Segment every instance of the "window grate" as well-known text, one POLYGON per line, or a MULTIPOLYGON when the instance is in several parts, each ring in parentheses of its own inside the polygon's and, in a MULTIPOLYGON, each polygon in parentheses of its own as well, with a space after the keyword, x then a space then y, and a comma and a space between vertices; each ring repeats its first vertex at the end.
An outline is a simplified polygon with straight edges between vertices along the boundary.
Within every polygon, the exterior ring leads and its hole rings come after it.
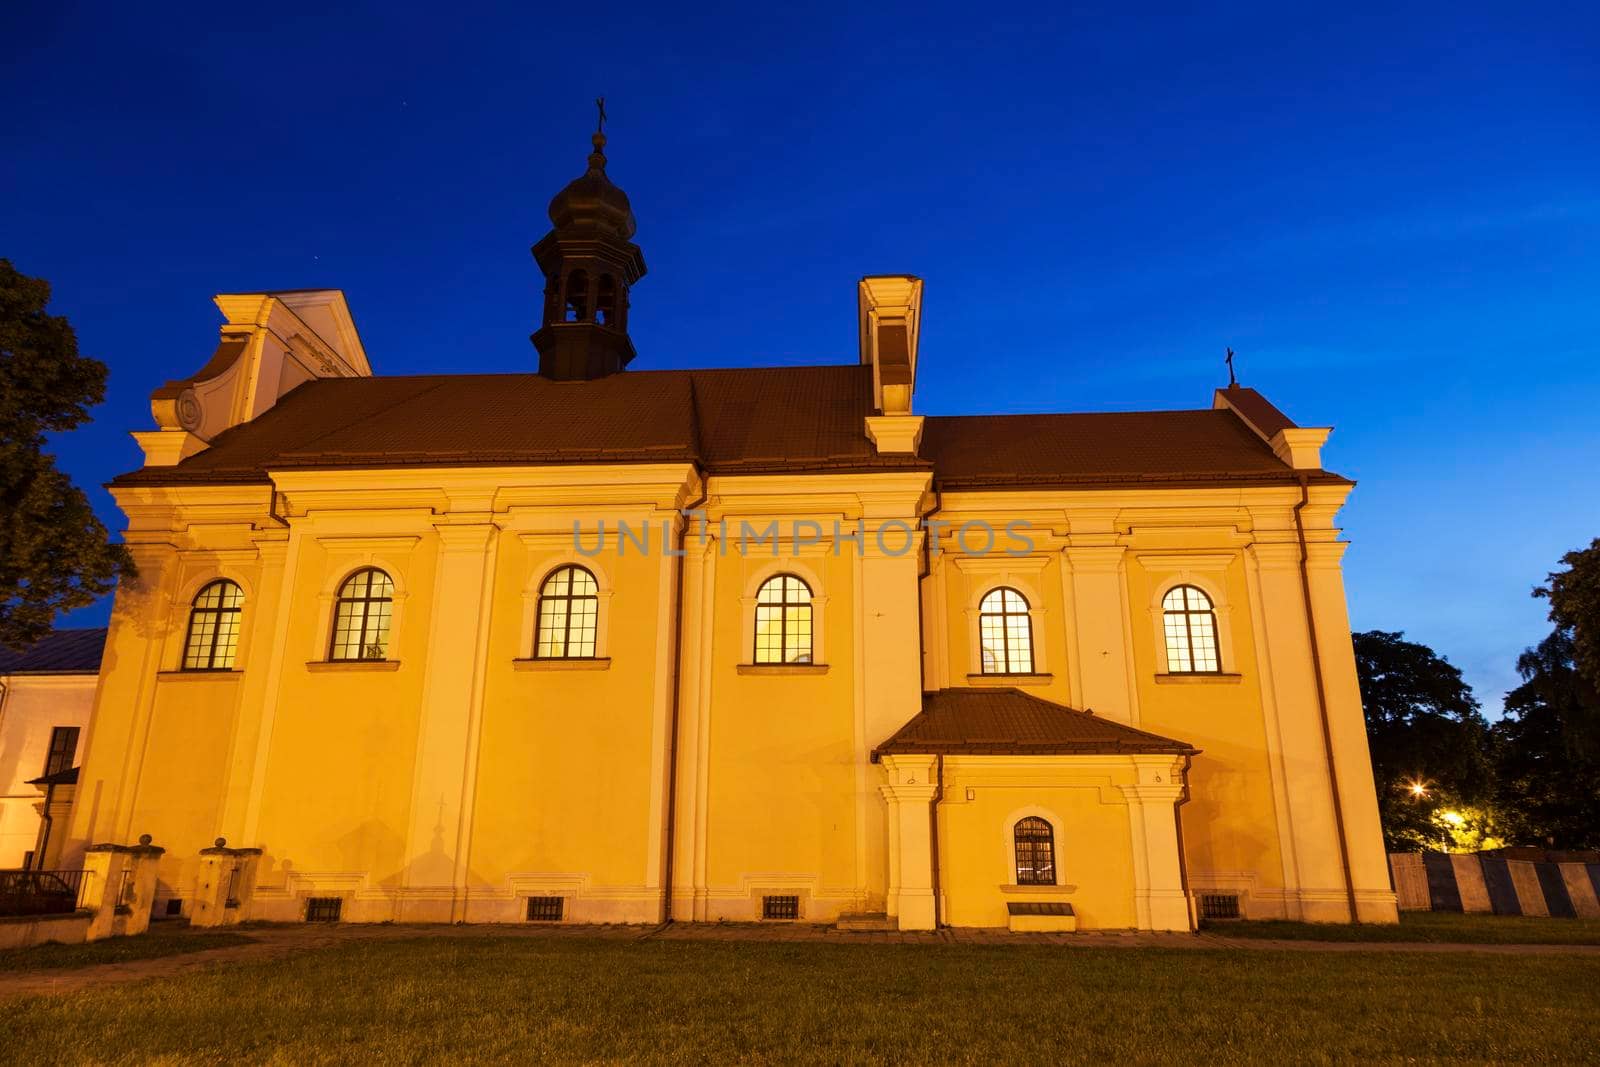
POLYGON ((795 895, 765 895, 763 899, 762 916, 764 920, 796 920, 799 916, 799 897, 795 895))
POLYGON ((306 922, 340 922, 342 909, 342 898, 334 897, 314 897, 307 900, 306 922))
POLYGON ((564 914, 564 898, 559 896, 545 896, 539 897, 529 896, 527 900, 526 920, 532 922, 561 922, 564 914))
POLYGON ((1201 894, 1199 898, 1200 916, 1203 920, 1213 921, 1218 920, 1235 920, 1240 918, 1240 900, 1238 894, 1201 894))
POLYGON ((178 898, 171 898, 166 901, 165 910, 166 917, 181 917, 182 913, 182 900, 178 898))

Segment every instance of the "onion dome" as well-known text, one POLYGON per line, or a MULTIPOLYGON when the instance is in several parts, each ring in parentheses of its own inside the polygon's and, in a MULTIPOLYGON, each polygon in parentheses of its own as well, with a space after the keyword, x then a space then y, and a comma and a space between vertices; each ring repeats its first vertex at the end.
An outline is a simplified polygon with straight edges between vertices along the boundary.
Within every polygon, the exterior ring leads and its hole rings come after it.
POLYGON ((628 196, 605 175, 606 159, 602 151, 607 139, 603 133, 597 132, 592 137, 593 151, 588 157, 587 172, 571 182, 551 200, 548 211, 552 224, 559 230, 594 227, 623 240, 631 239, 636 228, 628 196))

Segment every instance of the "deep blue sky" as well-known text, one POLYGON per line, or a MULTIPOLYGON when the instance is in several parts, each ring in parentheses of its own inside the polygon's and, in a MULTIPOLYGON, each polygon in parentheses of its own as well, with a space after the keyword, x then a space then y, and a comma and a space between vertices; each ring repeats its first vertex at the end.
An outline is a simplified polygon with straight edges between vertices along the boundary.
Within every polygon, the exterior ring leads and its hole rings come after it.
POLYGON ((854 361, 854 281, 865 272, 914 272, 927 280, 918 405, 924 413, 1208 407, 1226 344, 1238 350, 1240 374, 1303 424, 1334 424, 1325 463, 1361 482, 1343 516, 1353 625, 1406 631, 1460 664, 1492 714, 1514 679, 1515 654, 1547 632, 1542 606, 1527 595, 1561 555, 1600 534, 1600 16, 1585 5, 1445 5, 1400 15, 1340 5, 1311 19, 1282 4, 1129 16, 1124 5, 1018 12, 1006 5, 746 5, 722 10, 570 3, 492 11, 465 4, 295 14, 278 5, 34 5, 0 12, 0 255, 50 282, 85 351, 111 365, 110 396, 92 425, 58 441, 61 459, 115 529, 121 519, 99 484, 140 461, 126 430, 149 427, 148 392, 201 366, 216 341, 215 292, 342 287, 378 373, 530 370, 538 275, 527 249, 547 228, 547 199, 582 169, 596 94, 609 97, 611 174, 631 194, 650 271, 634 292, 632 328, 643 368, 854 361))

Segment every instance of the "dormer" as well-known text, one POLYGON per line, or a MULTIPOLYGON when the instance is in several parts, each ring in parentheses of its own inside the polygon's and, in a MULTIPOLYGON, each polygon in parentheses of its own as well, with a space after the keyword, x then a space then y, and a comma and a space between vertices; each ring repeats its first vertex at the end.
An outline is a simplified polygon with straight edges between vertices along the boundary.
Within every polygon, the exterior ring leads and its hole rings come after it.
POLYGON ((219 344, 208 363, 187 378, 169 381, 151 395, 151 407, 158 429, 133 433, 145 453, 147 466, 170 466, 202 450, 222 431, 255 419, 296 386, 315 378, 371 376, 371 368, 342 292, 338 290, 299 290, 218 295, 213 299, 224 317, 219 344))
POLYGON ((912 414, 912 402, 915 384, 923 281, 911 275, 865 276, 858 285, 861 363, 872 365, 874 415, 868 417, 866 431, 880 453, 915 453, 920 442, 923 418, 912 414))

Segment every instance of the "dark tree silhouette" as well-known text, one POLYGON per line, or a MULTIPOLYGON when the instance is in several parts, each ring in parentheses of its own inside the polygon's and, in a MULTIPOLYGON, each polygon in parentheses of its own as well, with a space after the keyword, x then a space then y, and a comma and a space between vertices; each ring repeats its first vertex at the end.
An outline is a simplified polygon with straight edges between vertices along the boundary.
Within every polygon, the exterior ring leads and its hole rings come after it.
POLYGON ((45 313, 51 290, 47 282, 18 273, 8 260, 0 259, 0 643, 16 648, 26 648, 50 631, 57 613, 87 605, 111 589, 120 575, 132 573, 131 559, 123 545, 112 544, 82 492, 58 469, 46 451, 46 434, 72 429, 90 419, 89 409, 103 399, 107 367, 78 353, 75 333, 65 318, 45 313))

